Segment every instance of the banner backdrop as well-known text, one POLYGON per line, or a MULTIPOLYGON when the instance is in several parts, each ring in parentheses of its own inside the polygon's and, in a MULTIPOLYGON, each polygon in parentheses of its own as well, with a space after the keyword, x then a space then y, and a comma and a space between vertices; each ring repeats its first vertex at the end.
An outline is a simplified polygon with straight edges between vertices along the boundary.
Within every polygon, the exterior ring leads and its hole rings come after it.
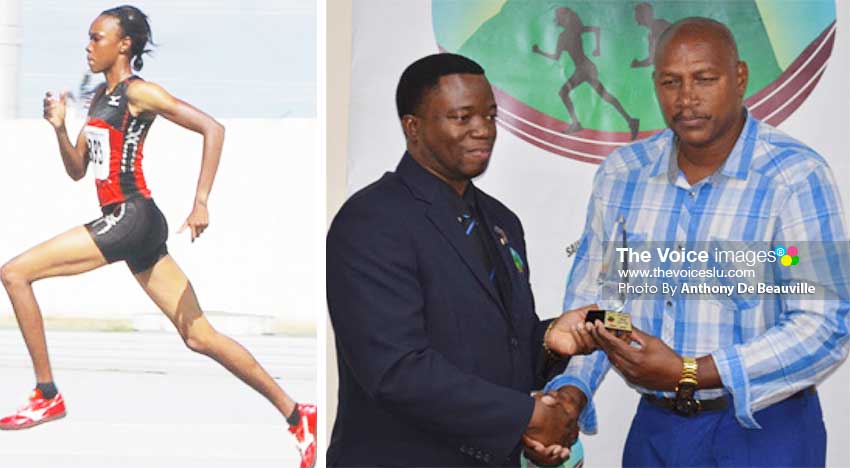
MULTIPOLYGON (((348 190, 353 193, 395 167, 404 150, 404 140, 394 107, 394 91, 400 74, 409 63, 425 55, 445 50, 466 55, 483 64, 499 104, 499 134, 489 170, 475 182, 519 214, 524 224, 538 315, 551 318, 560 312, 565 281, 571 264, 568 248, 581 236, 592 177, 600 162, 616 147, 651 135, 665 127, 651 83, 653 42, 669 23, 688 16, 707 16, 726 23, 735 34, 741 58, 747 62, 751 73, 745 101, 752 114, 807 143, 827 159, 839 183, 845 210, 850 204, 850 160, 847 156, 850 127, 850 104, 847 30, 850 3, 825 0, 648 1, 408 0, 355 0, 353 18, 352 71, 348 169, 348 190)), ((587 466, 619 466, 623 444, 639 396, 611 371, 596 395, 599 424, 599 434, 583 437, 587 466)), ((844 396, 850 382, 850 364, 844 363, 819 389, 829 436, 828 465, 844 465, 850 457, 850 404, 844 396)))

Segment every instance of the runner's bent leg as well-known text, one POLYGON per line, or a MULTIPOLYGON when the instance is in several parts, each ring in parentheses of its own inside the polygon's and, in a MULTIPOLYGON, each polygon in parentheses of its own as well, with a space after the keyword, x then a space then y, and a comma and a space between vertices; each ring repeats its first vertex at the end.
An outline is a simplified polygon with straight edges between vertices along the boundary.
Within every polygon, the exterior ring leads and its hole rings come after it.
POLYGON ((52 382, 52 375, 47 348, 42 315, 32 289, 32 283, 43 278, 74 275, 95 269, 107 263, 85 227, 80 226, 72 229, 34 247, 14 258, 0 268, 0 277, 10 299, 18 323, 32 361, 38 383, 52 382))
POLYGON ((172 322, 188 347, 192 350, 211 357, 244 382, 266 397, 285 417, 292 413, 295 403, 245 348, 230 338, 217 332, 205 318, 189 280, 170 255, 165 255, 151 268, 135 275, 136 279, 155 303, 172 322))

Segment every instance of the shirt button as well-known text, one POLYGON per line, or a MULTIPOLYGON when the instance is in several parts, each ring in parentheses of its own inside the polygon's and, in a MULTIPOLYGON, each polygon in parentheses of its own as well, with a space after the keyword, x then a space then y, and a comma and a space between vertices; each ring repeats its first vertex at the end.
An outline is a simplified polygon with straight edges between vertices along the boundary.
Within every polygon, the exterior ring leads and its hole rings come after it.
POLYGON ((517 348, 518 346, 518 341, 516 337, 511 337, 510 342, 512 346, 512 347, 517 348))
POLYGON ((696 194, 694 191, 693 191, 689 192, 690 199, 691 198, 695 198, 696 194))
POLYGON ((667 299, 666 304, 668 307, 672 307, 673 304, 672 301, 668 300, 667 299))

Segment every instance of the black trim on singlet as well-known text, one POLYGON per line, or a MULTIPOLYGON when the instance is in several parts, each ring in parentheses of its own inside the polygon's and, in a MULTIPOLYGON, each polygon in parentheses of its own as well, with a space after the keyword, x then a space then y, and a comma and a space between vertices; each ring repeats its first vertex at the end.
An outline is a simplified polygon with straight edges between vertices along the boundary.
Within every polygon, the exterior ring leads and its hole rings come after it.
POLYGON ((131 116, 128 109, 129 123, 125 126, 124 136, 124 140, 121 153, 122 157, 119 167, 119 181, 122 192, 127 199, 133 198, 139 195, 139 188, 136 182, 136 174, 134 168, 136 159, 140 152, 139 150, 143 143, 148 129, 152 120, 144 120, 140 118, 131 116))

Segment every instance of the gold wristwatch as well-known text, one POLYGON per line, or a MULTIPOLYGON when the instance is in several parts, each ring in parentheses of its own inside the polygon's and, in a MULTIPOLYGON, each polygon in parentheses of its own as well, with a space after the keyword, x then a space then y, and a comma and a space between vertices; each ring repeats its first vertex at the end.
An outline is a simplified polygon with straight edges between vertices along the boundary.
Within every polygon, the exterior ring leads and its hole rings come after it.
POLYGON ((696 415, 699 410, 699 401, 694 398, 698 385, 697 375, 698 369, 698 365, 695 358, 683 357, 683 368, 681 377, 676 388, 676 395, 674 401, 674 411, 681 415, 690 417, 696 415))

